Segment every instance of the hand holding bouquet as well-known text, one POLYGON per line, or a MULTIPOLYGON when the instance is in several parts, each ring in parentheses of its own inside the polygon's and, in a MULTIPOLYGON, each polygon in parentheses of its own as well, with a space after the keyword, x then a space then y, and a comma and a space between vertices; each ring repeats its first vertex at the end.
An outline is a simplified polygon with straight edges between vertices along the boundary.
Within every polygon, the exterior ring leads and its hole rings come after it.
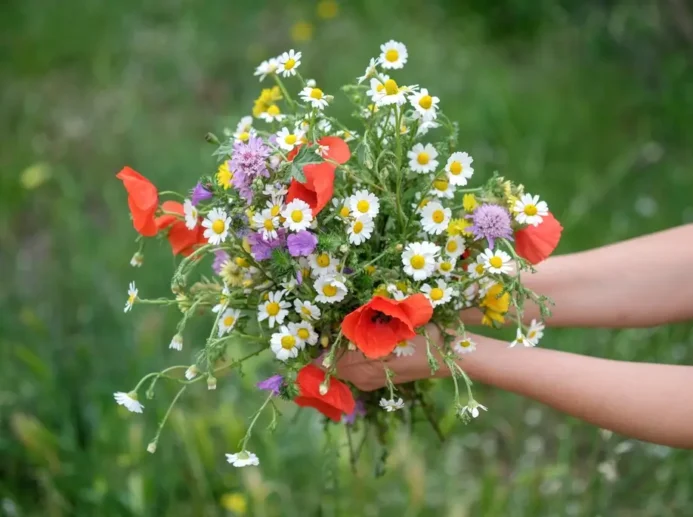
MULTIPOLYGON (((142 412, 141 391, 152 399, 157 381, 167 378, 182 385, 174 403, 187 387, 205 378, 209 389, 216 389, 218 375, 261 353, 273 359, 273 375, 257 384, 268 396, 253 417, 237 453, 226 455, 233 466, 258 465, 259 459, 247 449, 253 428, 263 410, 276 412, 277 396, 318 410, 331 420, 352 425, 360 418, 384 428, 396 422, 397 411, 425 405, 429 382, 397 387, 384 359, 391 355, 413 354, 412 338, 423 335, 431 371, 449 367, 455 384, 453 403, 461 418, 477 417, 480 406, 474 399, 470 382, 459 363, 460 356, 476 348, 458 317, 460 309, 479 307, 485 326, 501 326, 508 318, 517 322, 515 345, 536 346, 544 326, 535 320, 527 329, 520 321, 526 300, 538 304, 546 316, 548 301, 523 287, 520 274, 548 256, 558 244, 561 228, 539 196, 526 193, 523 187, 496 175, 474 185, 473 158, 458 148, 458 128, 440 110, 439 99, 420 86, 399 84, 394 74, 406 64, 406 46, 390 40, 355 83, 342 88, 354 108, 353 118, 346 123, 329 115, 334 97, 300 75, 301 53, 292 50, 260 64, 255 74, 276 84, 261 91, 249 115, 222 139, 208 134, 220 163, 215 175, 200 178, 189 197, 163 192, 128 166, 118 174, 128 193, 128 204, 141 247, 130 263, 142 266, 144 237, 169 240, 173 254, 183 257, 171 279, 172 299, 144 300, 131 282, 125 312, 140 304, 174 305, 182 314, 169 348, 181 351, 187 322, 194 316, 209 319, 209 335, 192 365, 174 366, 146 375, 130 393, 116 392, 116 401, 134 412, 142 412), (358 350, 370 359, 382 359, 387 388, 377 392, 359 393, 335 377, 335 364, 347 350, 358 350), (436 325, 445 337, 442 346, 427 338, 427 326, 436 325), (206 257, 213 257, 214 279, 208 279, 206 257)), ((165 417, 148 450, 155 450, 165 417)))

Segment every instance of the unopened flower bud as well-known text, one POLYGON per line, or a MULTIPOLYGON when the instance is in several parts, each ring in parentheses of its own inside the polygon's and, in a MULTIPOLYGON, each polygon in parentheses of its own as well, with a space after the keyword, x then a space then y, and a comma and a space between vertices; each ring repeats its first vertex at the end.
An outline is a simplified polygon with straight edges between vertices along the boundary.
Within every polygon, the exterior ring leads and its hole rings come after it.
POLYGON ((133 267, 141 267, 143 263, 144 258, 143 254, 138 251, 138 252, 135 253, 131 259, 130 264, 133 267))
POLYGON ((306 81, 306 86, 313 88, 316 86, 316 81, 313 79, 309 79, 307 80, 306 81))
POLYGON ((157 449, 157 445, 156 441, 153 441, 149 443, 146 450, 150 453, 153 454, 155 453, 157 449))
POLYGON ((355 351, 357 349, 356 345, 352 342, 348 342, 348 343, 347 347, 349 351, 355 351))
POLYGON ((217 380, 213 375, 209 375, 207 378, 207 382, 208 390, 216 390, 217 386, 217 380))
POLYGON ((339 249, 340 252, 342 253, 346 253, 349 249, 349 248, 346 244, 342 244, 339 249))
POLYGON ((328 392, 329 388, 329 383, 326 379, 326 381, 322 382, 319 387, 319 391, 320 395, 324 395, 328 392))
POLYGON ((320 338, 320 345, 325 348, 326 347, 329 345, 329 337, 326 335, 322 335, 320 338))
POLYGON ((403 245, 400 243, 399 243, 395 246, 395 250, 398 252, 401 252, 403 249, 403 245))
POLYGON ((183 337, 181 334, 177 333, 172 339, 169 348, 172 349, 179 351, 182 350, 183 344, 183 337))
POLYGON ((195 365, 191 365, 185 372, 185 376, 187 380, 191 380, 195 378, 199 373, 199 369, 195 365))
POLYGON ((322 366, 325 368, 329 368, 332 366, 333 360, 331 356, 330 355, 326 355, 323 360, 322 362, 322 366))

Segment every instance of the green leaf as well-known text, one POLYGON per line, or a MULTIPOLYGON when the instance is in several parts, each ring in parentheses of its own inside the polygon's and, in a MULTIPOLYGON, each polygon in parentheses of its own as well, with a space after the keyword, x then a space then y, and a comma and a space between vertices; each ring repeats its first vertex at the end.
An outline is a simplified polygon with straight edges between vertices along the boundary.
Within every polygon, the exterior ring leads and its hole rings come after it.
POLYGON ((304 173, 302 165, 298 164, 294 161, 291 166, 291 178, 301 183, 305 183, 306 181, 305 173, 304 173))

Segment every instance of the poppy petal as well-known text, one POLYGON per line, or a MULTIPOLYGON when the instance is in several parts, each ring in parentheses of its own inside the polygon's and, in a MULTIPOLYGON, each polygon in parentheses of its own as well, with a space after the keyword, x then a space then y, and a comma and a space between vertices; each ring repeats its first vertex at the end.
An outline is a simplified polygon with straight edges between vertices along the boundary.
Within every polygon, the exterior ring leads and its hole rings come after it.
POLYGON ((311 206, 314 218, 319 213, 330 200, 333 194, 335 174, 335 167, 333 163, 324 162, 322 163, 305 165, 303 169, 306 176, 306 183, 311 190, 316 193, 315 204, 311 206))
POLYGON ((557 246, 560 240, 563 227, 550 212, 538 226, 530 226, 515 233, 515 246, 517 254, 525 259, 532 264, 538 264, 550 256, 557 246))
POLYGON ((329 136, 321 138, 318 142, 319 145, 329 147, 325 158, 336 162, 340 164, 344 164, 350 159, 351 155, 349 147, 345 141, 338 137, 329 136))
POLYGON ((399 307, 406 313, 413 328, 419 327, 429 322, 433 314, 433 309, 432 305, 426 297, 421 292, 408 297, 400 303, 399 307))

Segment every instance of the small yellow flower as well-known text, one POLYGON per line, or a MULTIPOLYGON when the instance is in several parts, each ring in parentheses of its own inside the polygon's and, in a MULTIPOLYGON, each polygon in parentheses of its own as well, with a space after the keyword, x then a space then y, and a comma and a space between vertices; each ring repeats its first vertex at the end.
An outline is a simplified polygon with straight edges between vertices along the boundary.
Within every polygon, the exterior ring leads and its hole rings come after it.
POLYGON ((374 291, 373 295, 376 296, 380 296, 384 297, 389 298, 390 296, 387 290, 387 285, 383 284, 379 285, 374 291))
POLYGON ((311 23, 304 21, 299 21, 292 26, 291 31, 291 37, 294 42, 303 42, 308 41, 312 39, 313 31, 313 26, 311 23))
POLYGON ((398 281, 395 285, 396 285, 397 289, 403 293, 406 293, 408 290, 408 286, 406 282, 402 281, 398 281))
POLYGON ((483 316, 481 323, 486 326, 493 327, 493 322, 496 322, 502 325, 505 321, 504 315, 500 313, 490 310, 486 310, 483 316))
POLYGON ((337 16, 339 10, 339 6, 335 0, 322 0, 318 2, 317 9, 317 14, 319 18, 326 19, 331 19, 337 16))
POLYGON ((282 98, 281 91, 277 85, 271 88, 262 89, 262 90, 259 96, 254 102, 252 113, 254 117, 258 118, 263 113, 267 112, 272 107, 278 111, 278 107, 276 107, 276 102, 282 98))
POLYGON ((465 211, 470 213, 474 211, 478 205, 476 198, 473 193, 468 193, 463 196, 463 207, 465 211))
POLYGON ((241 493, 225 493, 221 498, 220 502, 222 507, 226 510, 233 512, 238 515, 245 515, 247 511, 247 501, 245 496, 241 493))
POLYGON ((506 292, 503 295, 499 296, 503 290, 503 286, 500 284, 495 284, 490 288, 482 301, 481 300, 480 306, 485 309, 482 324, 492 326, 494 321, 500 323, 504 323, 504 315, 508 312, 510 301, 510 294, 506 292))
POLYGON ((366 265, 364 269, 367 275, 373 275, 375 272, 376 271, 376 267, 372 265, 366 265))
POLYGON ((452 236, 461 235, 466 236, 470 236, 473 234, 466 230, 472 223, 466 219, 452 219, 449 224, 447 229, 448 235, 452 236))
POLYGON ((250 254, 251 252, 251 247, 247 237, 244 237, 242 241, 242 246, 245 251, 250 254))
POLYGON ((216 175, 217 184, 222 187, 226 190, 231 186, 231 182, 233 178, 233 173, 230 171, 227 160, 224 160, 219 166, 216 175))

